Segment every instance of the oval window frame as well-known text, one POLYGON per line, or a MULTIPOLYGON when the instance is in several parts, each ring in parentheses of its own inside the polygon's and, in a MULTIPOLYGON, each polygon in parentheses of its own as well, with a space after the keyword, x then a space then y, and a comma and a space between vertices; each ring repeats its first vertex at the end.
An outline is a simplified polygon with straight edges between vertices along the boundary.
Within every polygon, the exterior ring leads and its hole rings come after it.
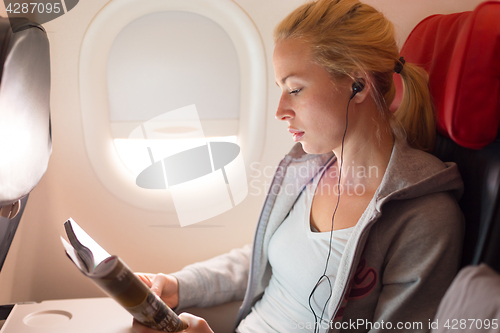
POLYGON ((267 94, 267 70, 264 46, 258 30, 250 18, 237 4, 230 0, 218 0, 216 5, 206 0, 158 0, 145 2, 138 0, 122 0, 109 2, 95 17, 88 26, 81 45, 79 66, 80 100, 85 146, 92 166, 102 184, 113 194, 124 201, 137 207, 154 211, 164 211, 173 212, 175 208, 168 190, 147 190, 136 185, 134 176, 130 173, 119 157, 114 144, 111 132, 107 87, 107 61, 113 42, 122 29, 137 18, 156 12, 169 11, 186 11, 204 16, 220 25, 230 37, 236 49, 240 65, 240 113, 237 143, 240 145, 246 169, 254 162, 259 161, 263 151, 264 141, 267 94))

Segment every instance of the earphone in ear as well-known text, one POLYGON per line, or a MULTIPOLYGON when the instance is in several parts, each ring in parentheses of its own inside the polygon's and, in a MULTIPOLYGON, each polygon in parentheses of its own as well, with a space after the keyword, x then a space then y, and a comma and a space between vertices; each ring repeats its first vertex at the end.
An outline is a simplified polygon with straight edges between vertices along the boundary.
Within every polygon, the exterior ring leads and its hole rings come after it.
POLYGON ((364 83, 361 81, 355 81, 352 86, 352 93, 350 97, 351 100, 356 94, 364 89, 364 83))

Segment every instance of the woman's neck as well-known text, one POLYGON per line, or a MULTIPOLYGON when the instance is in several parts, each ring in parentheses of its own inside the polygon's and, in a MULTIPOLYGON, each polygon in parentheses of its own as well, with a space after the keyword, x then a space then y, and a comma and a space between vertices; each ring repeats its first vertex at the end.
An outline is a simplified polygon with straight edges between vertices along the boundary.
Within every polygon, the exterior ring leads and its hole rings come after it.
POLYGON ((374 118, 367 116, 363 120, 359 121, 352 128, 348 128, 342 155, 342 145, 333 150, 338 159, 336 165, 339 169, 342 163, 341 185, 353 185, 362 184, 370 191, 375 191, 378 186, 381 182, 389 162, 394 144, 394 138, 389 123, 384 121, 378 122, 378 126, 373 126, 374 118), (372 122, 368 126, 364 126, 363 122, 372 122))

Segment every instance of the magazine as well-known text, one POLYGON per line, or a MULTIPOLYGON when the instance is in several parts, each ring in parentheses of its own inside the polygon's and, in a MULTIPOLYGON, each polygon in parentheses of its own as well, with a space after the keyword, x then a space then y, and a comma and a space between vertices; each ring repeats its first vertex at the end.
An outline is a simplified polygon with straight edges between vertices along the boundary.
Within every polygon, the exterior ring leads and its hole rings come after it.
POLYGON ((71 217, 64 224, 69 242, 61 237, 68 256, 84 275, 90 278, 107 294, 115 300, 144 325, 163 332, 176 332, 184 330, 187 326, 156 294, 152 293, 149 287, 118 257, 114 255, 110 255, 89 236, 71 217))

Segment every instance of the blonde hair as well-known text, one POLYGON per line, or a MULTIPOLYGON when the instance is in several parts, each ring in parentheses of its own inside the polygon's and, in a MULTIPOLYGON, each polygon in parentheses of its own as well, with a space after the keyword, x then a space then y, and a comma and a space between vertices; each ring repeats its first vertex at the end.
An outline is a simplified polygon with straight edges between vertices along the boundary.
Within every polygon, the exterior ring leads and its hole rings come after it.
POLYGON ((371 78, 372 95, 383 118, 390 122, 394 131, 401 127, 406 134, 408 142, 412 147, 432 152, 435 139, 435 122, 432 104, 428 87, 428 76, 424 70, 412 64, 405 63, 400 73, 403 84, 403 100, 394 115, 389 111, 389 106, 394 99, 395 91, 393 76, 395 66, 399 63, 399 52, 394 36, 394 28, 391 22, 371 6, 361 3, 357 0, 320 0, 304 4, 288 15, 276 28, 274 34, 275 43, 292 38, 300 39, 311 45, 314 60, 326 69, 333 78, 353 77, 356 72, 364 73, 371 78))

